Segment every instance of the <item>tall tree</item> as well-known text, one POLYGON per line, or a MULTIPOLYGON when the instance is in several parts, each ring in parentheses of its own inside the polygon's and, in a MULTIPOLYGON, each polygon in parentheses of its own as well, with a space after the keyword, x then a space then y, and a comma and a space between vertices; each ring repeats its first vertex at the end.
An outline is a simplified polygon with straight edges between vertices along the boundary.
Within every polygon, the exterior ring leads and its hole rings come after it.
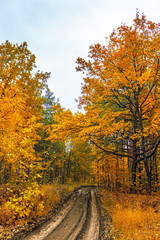
MULTIPOLYGON (((131 179, 132 182, 131 187, 132 192, 136 190, 136 173, 138 164, 143 162, 148 180, 148 192, 151 192, 152 163, 150 164, 152 157, 156 152, 160 142, 159 114, 160 110, 160 41, 160 25, 147 20, 144 14, 140 17, 138 11, 132 27, 124 24, 112 32, 109 38, 107 47, 96 44, 90 47, 89 62, 79 57, 77 60, 78 66, 76 70, 86 72, 82 89, 82 95, 79 101, 79 105, 84 107, 85 114, 78 113, 72 117, 70 113, 66 112, 66 120, 59 119, 62 129, 68 129, 66 133, 68 135, 77 131, 80 137, 86 137, 97 147, 107 154, 111 154, 120 157, 124 157, 128 158, 132 176, 131 179)), ((60 128, 56 131, 62 136, 60 128)))
MULTIPOLYGON (((104 121, 109 125, 105 128, 109 130, 113 141, 116 142, 122 138, 124 143, 120 154, 116 151, 112 152, 116 155, 131 156, 132 162, 132 187, 135 189, 137 163, 143 161, 148 179, 148 190, 151 191, 151 167, 149 167, 149 160, 156 150, 160 142, 159 128, 157 122, 157 115, 159 111, 159 101, 160 93, 159 89, 160 71, 160 24, 156 24, 150 21, 147 21, 144 15, 140 18, 138 11, 132 27, 127 26, 124 24, 111 34, 107 48, 99 45, 91 46, 90 55, 92 61, 86 62, 82 59, 77 59, 80 66, 77 70, 87 70, 88 76, 83 87, 83 95, 79 104, 84 104, 86 111, 94 110, 101 114, 104 121), (126 147, 127 141, 129 141, 129 152, 126 147), (104 111, 104 104, 107 111, 104 111)), ((92 141, 100 147, 98 142, 92 141)))
POLYGON ((47 87, 46 82, 50 75, 49 73, 44 73, 39 71, 35 72, 36 65, 35 64, 35 57, 28 49, 27 43, 25 42, 19 45, 10 43, 11 42, 7 41, 0 45, 0 163, 1 181, 8 181, 9 178, 19 181, 28 178, 28 174, 37 160, 34 150, 34 144, 40 138, 37 134, 37 130, 40 126, 39 122, 41 118, 41 114, 43 98, 41 97, 42 91, 47 87))
POLYGON ((40 138, 35 145, 35 149, 36 153, 40 155, 41 159, 42 169, 41 167, 40 172, 42 176, 42 181, 45 182, 51 182, 58 177, 60 177, 61 172, 60 168, 63 168, 64 157, 65 153, 65 148, 64 141, 57 141, 53 143, 48 139, 49 135, 49 133, 48 132, 52 124, 55 124, 54 114, 54 110, 53 110, 55 105, 59 105, 60 108, 59 100, 56 100, 54 94, 48 89, 47 89, 44 96, 42 115, 41 123, 41 127, 38 132, 38 134, 40 138))

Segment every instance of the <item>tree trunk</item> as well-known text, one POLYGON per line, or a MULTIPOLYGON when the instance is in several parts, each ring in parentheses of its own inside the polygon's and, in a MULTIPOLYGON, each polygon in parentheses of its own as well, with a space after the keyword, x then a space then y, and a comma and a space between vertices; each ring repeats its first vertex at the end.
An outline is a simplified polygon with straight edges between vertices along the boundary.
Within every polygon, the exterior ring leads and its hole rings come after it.
POLYGON ((136 193, 137 192, 136 187, 136 176, 137 162, 135 161, 133 161, 132 168, 132 180, 130 190, 131 193, 136 193))
POLYGON ((148 161, 146 160, 144 164, 145 164, 145 168, 147 177, 147 192, 150 196, 151 194, 152 187, 151 182, 151 178, 152 174, 150 173, 153 171, 149 170, 148 161))

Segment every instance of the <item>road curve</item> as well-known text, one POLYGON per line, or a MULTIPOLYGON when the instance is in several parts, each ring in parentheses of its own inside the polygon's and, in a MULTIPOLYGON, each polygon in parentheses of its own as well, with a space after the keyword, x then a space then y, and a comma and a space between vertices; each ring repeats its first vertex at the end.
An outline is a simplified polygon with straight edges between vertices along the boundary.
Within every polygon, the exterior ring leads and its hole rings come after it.
POLYGON ((63 207, 59 213, 55 216, 49 222, 45 224, 39 229, 33 232, 23 239, 26 240, 97 240, 101 238, 99 238, 100 224, 100 216, 98 204, 97 202, 96 191, 94 187, 86 186, 79 189, 72 194, 69 200, 65 203, 63 207))

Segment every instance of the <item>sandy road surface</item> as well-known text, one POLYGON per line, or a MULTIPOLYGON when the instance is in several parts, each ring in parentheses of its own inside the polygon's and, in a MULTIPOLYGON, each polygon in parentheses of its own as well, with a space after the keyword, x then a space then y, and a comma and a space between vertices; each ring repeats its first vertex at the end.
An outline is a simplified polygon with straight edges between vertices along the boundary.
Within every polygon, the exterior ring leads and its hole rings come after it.
POLYGON ((101 238, 99 238, 100 224, 100 215, 96 196, 96 192, 95 188, 91 187, 82 187, 72 194, 71 198, 66 202, 60 212, 55 215, 50 221, 45 224, 39 229, 31 233, 31 234, 24 238, 24 240, 97 240, 101 238))

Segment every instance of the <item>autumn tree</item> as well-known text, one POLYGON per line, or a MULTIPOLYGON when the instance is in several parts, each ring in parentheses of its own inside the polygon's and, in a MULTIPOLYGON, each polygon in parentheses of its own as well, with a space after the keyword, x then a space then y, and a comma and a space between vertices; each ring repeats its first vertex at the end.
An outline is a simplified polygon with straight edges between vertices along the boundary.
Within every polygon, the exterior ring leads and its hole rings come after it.
POLYGON ((97 157, 95 152, 93 151, 92 151, 90 142, 81 139, 81 141, 77 141, 77 138, 70 138, 69 155, 68 160, 66 166, 66 172, 67 178, 68 178, 73 182, 79 182, 83 183, 88 182, 93 182, 94 180, 94 176, 92 166, 93 168, 93 162, 96 161, 97 157))
POLYGON ((55 124, 54 113, 54 106, 58 104, 60 109, 60 104, 58 99, 57 101, 53 93, 48 89, 46 89, 44 97, 43 95, 44 100, 42 104, 43 107, 42 112, 41 127, 38 131, 38 136, 39 134, 40 138, 35 145, 35 150, 37 154, 41 157, 41 163, 42 167, 40 170, 40 175, 42 176, 41 181, 44 182, 51 182, 55 179, 59 177, 60 177, 62 171, 65 155, 65 148, 64 141, 57 141, 53 143, 51 140, 48 140, 49 135, 48 132, 52 124, 55 124))
POLYGON ((40 123, 43 99, 42 96, 42 90, 47 87, 46 82, 50 75, 49 73, 44 73, 36 70, 35 57, 28 49, 27 43, 25 42, 19 45, 10 43, 11 42, 7 41, 0 45, 0 166, 1 182, 6 182, 10 180, 17 181, 22 181, 28 179, 29 175, 35 176, 33 170, 34 166, 38 160, 35 154, 34 146, 39 137, 37 133, 38 128, 41 127, 40 123))
POLYGON ((148 193, 151 193, 151 183, 153 167, 152 161, 160 142, 159 114, 160 110, 160 90, 159 86, 160 82, 160 25, 147 20, 144 14, 140 17, 138 11, 132 27, 124 24, 112 32, 108 40, 107 46, 103 46, 96 44, 90 47, 89 58, 88 62, 81 58, 77 59, 78 66, 77 70, 86 74, 82 88, 82 95, 79 100, 79 106, 84 108, 85 114, 78 113, 73 116, 68 112, 62 114, 58 121, 60 125, 57 130, 53 127, 52 138, 56 132, 62 137, 64 131, 67 136, 77 131, 80 138, 86 138, 99 149, 108 155, 116 156, 120 158, 128 159, 128 169, 131 174, 131 191, 136 192, 136 177, 137 169, 141 164, 145 171, 147 177, 148 187, 148 193))
POLYGON ((93 143, 102 148, 107 152, 120 156, 121 155, 131 158, 132 182, 132 187, 135 188, 137 163, 143 161, 148 179, 148 191, 151 192, 151 175, 152 169, 150 166, 149 161, 156 151, 160 142, 158 116, 159 118, 159 96, 160 58, 159 52, 160 44, 160 24, 156 24, 150 21, 147 21, 144 15, 140 18, 138 11, 132 27, 127 26, 124 24, 112 33, 107 47, 98 45, 91 46, 90 55, 91 61, 87 62, 81 59, 78 59, 79 66, 78 70, 87 70, 88 75, 85 79, 85 83, 83 87, 83 95, 80 100, 80 104, 84 104, 86 111, 96 111, 100 117, 105 122, 100 125, 105 127, 108 131, 107 138, 110 134, 111 141, 116 143, 123 140, 123 145, 120 154, 118 151, 108 150, 93 139, 93 143))

